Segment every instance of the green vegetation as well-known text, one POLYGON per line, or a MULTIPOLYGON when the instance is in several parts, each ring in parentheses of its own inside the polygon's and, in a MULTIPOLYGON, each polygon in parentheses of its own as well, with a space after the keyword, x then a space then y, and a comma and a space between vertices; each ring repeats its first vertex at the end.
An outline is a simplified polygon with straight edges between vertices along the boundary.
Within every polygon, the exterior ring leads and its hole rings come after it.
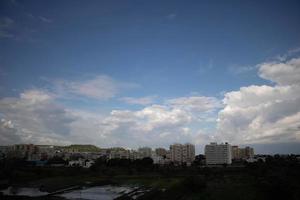
MULTIPOLYGON (((113 184, 141 186, 152 189, 147 193, 138 199, 140 200, 157 199, 169 200, 167 199, 178 199, 187 200, 198 199, 202 200, 233 199, 253 200, 280 199, 286 199, 293 200, 300 199, 300 165, 295 156, 283 157, 276 156, 272 157, 268 157, 265 162, 261 162, 245 164, 244 167, 239 166, 237 167, 233 166, 209 168, 196 165, 190 167, 169 165, 165 166, 160 166, 152 164, 152 159, 146 159, 134 161, 124 159, 115 159, 108 161, 99 158, 91 169, 76 168, 28 167, 17 165, 11 161, 1 166, 5 173, 1 173, 1 180, 7 180, 10 185, 14 185, 38 187, 42 185, 47 191, 53 191, 74 185, 86 185, 84 184, 94 185, 113 184)), ((126 199, 125 196, 119 199, 126 199)))

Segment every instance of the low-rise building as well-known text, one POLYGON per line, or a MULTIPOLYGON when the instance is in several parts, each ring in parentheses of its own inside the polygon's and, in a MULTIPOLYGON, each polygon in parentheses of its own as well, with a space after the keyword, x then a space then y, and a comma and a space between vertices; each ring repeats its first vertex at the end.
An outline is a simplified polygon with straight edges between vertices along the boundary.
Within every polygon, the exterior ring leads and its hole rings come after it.
POLYGON ((124 149, 125 148, 116 147, 115 148, 111 148, 110 150, 109 159, 117 159, 115 158, 124 159, 129 159, 130 157, 130 150, 124 149))
POLYGON ((90 168, 95 162, 93 160, 83 159, 80 159, 76 160, 72 160, 68 162, 68 166, 71 167, 77 167, 90 168))

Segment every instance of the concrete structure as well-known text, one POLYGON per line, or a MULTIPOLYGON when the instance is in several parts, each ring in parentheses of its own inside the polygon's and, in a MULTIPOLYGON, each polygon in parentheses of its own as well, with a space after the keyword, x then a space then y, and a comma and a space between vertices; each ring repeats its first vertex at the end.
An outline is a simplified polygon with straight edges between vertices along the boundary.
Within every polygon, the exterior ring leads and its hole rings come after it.
POLYGON ((35 160, 39 160, 39 150, 37 146, 32 144, 14 144, 16 145, 12 145, 8 153, 8 157, 18 158, 22 158, 30 161, 34 159, 35 160))
POLYGON ((73 160, 69 161, 68 166, 72 167, 76 167, 77 165, 77 167, 90 168, 95 162, 92 160, 83 159, 79 159, 77 160, 73 160))
POLYGON ((240 158, 240 154, 239 147, 237 146, 232 146, 232 159, 239 159, 240 158))
POLYGON ((182 162, 184 162, 188 164, 188 165, 192 163, 195 159, 195 146, 192 144, 188 144, 188 143, 184 145, 183 144, 182 157, 183 155, 182 162))
POLYGON ((122 159, 129 159, 130 157, 130 151, 126 149, 118 147, 114 148, 111 148, 110 150, 109 159, 113 159, 117 158, 122 159))
POLYGON ((248 159, 252 159, 254 156, 254 149, 250 147, 246 146, 248 147, 245 147, 245 158, 248 159))
POLYGON ((84 166, 85 160, 81 159, 77 159, 79 160, 72 160, 68 162, 68 166, 73 167, 77 166, 80 167, 84 166))
POLYGON ((134 150, 130 150, 130 157, 128 157, 132 160, 134 160, 139 159, 139 155, 138 151, 134 150))
POLYGON ((167 155, 167 150, 163 148, 157 148, 156 147, 155 152, 157 156, 166 157, 167 155))
POLYGON ((253 159, 254 155, 254 149, 250 147, 240 148, 237 146, 232 146, 232 159, 238 160, 241 159, 247 160, 248 159, 253 159))
POLYGON ((205 150, 206 164, 208 165, 227 164, 231 164, 232 162, 232 158, 231 145, 227 143, 223 144, 211 143, 210 144, 205 146, 205 150))
POLYGON ((170 145, 170 149, 171 161, 175 163, 181 163, 182 161, 182 145, 180 144, 172 144, 174 145, 170 145))
POLYGON ((138 149, 139 158, 141 159, 147 157, 151 157, 152 151, 153 150, 149 147, 142 147, 138 149))
MULTIPOLYGON (((170 151, 163 148, 156 148, 153 152, 150 147, 142 147, 137 150, 131 150, 119 147, 103 149, 90 145, 78 145, 64 146, 44 145, 22 144, 15 144, 17 145, 5 146, 0 146, 0 160, 6 157, 11 158, 20 158, 35 162, 40 161, 47 161, 54 157, 58 157, 65 161, 69 161, 69 166, 80 166, 84 167, 90 164, 86 164, 81 160, 87 161, 91 161, 91 165, 93 161, 99 158, 110 159, 131 159, 133 160, 146 158, 147 157, 152 158, 155 164, 168 164, 172 162, 176 164, 180 164, 185 163, 189 165, 194 161, 195 157, 195 149, 194 145, 190 144, 175 144, 170 146, 170 151), (96 152, 91 150, 96 149, 96 152)), ((66 165, 63 163, 51 163, 50 166, 61 166, 66 165)))
POLYGON ((46 160, 53 157, 55 154, 55 146, 51 145, 37 145, 39 154, 41 156, 39 156, 41 160, 46 160))
POLYGON ((153 161, 154 164, 162 164, 164 159, 163 157, 156 154, 156 151, 152 151, 151 153, 151 157, 153 161))
POLYGON ((82 167, 87 168, 89 168, 96 162, 92 160, 88 160, 84 163, 86 164, 82 167))
POLYGON ((175 164, 180 164, 185 163, 188 165, 189 165, 194 161, 195 157, 195 146, 192 144, 186 143, 188 144, 176 144, 170 145, 170 160, 175 164))
POLYGON ((7 158, 8 151, 9 153, 10 147, 8 146, 0 146, 0 160, 5 158, 6 156, 7 158))

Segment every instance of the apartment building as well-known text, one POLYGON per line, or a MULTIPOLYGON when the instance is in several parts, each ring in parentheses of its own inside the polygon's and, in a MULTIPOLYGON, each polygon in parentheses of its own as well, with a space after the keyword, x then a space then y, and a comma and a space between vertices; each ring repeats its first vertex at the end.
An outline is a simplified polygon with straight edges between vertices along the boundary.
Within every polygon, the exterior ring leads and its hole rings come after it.
POLYGON ((188 144, 176 144, 170 145, 170 159, 173 163, 178 164, 185 163, 188 165, 189 165, 194 161, 195 157, 195 146, 192 144, 186 143, 188 144))
POLYGON ((242 159, 253 159, 254 155, 254 149, 250 147, 240 148, 237 146, 232 146, 232 159, 237 159, 235 160, 242 159))
POLYGON ((124 159, 129 159, 130 157, 130 150, 125 149, 120 147, 115 147, 110 149, 109 159, 117 159, 115 158, 124 159))
POLYGON ((167 155, 167 150, 163 148, 157 148, 156 147, 155 152, 157 156, 166 157, 167 155))
POLYGON ((152 153, 152 149, 149 147, 140 147, 142 148, 138 148, 138 152, 139 156, 140 159, 148 157, 151 157, 152 153))
POLYGON ((206 164, 208 165, 227 164, 231 164, 232 162, 232 152, 231 145, 227 143, 218 144, 216 143, 211 143, 205 146, 205 150, 206 164))

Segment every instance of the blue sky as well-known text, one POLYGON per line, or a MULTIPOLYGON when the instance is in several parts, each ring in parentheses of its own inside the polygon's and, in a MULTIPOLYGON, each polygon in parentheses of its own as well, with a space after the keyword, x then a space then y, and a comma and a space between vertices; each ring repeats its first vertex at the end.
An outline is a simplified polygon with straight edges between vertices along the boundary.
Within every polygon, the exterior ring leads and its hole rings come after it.
MULTIPOLYGON (((269 143, 287 143, 300 140, 299 130, 293 131, 293 138, 276 140, 255 139, 252 124, 262 117, 259 113, 253 114, 252 119, 247 118, 248 128, 230 129, 221 122, 229 121, 237 127, 244 124, 225 116, 228 109, 237 106, 226 102, 235 102, 232 91, 243 93, 242 86, 252 90, 253 85, 259 86, 255 91, 267 86, 277 91, 279 87, 284 87, 280 78, 269 73, 273 69, 285 64, 297 73, 300 65, 292 59, 298 59, 300 43, 300 3, 296 1, 99 1, 30 1, 13 0, 0 2, 0 96, 2 100, 2 134, 15 134, 16 138, 4 140, 1 143, 26 142, 35 142, 44 143, 57 141, 94 143, 100 146, 118 145, 135 148, 136 144, 154 146, 150 134, 155 138, 163 134, 158 144, 165 146, 173 142, 189 142, 198 141, 199 145, 214 139, 244 144, 269 143), (61 123, 48 120, 40 123, 42 127, 29 127, 28 119, 20 119, 20 115, 36 109, 41 105, 32 105, 31 110, 24 101, 37 102, 41 98, 47 101, 47 107, 54 106, 63 119, 68 118, 63 125, 64 135, 60 131, 47 129, 46 123, 61 123), (74 127, 90 117, 97 129, 91 130, 91 138, 101 135, 107 139, 82 141, 79 133, 74 133, 74 127), (130 114, 134 116, 127 126, 118 124, 119 129, 109 129, 108 133, 103 134, 103 121, 109 121, 110 127, 114 127, 120 116, 115 119, 114 111, 130 114), (188 116, 176 124, 170 122, 151 129, 141 129, 159 121, 162 112, 175 121, 181 111, 188 116), (10 110, 6 107, 21 103, 26 104, 25 108, 10 110), (176 127, 185 130, 189 129, 188 136, 173 130, 176 127), (236 135, 245 135, 243 138, 228 136, 227 132, 236 135), (146 134, 138 136, 134 131, 146 134), (123 138, 116 143, 116 137, 123 138), (209 108, 202 106, 210 104, 209 108), (127 127, 137 127, 132 130, 127 127)), ((262 138, 271 134, 279 135, 298 126, 298 123, 289 124, 279 133, 272 133, 276 124, 298 113, 285 113, 269 128, 260 129, 266 134, 262 138)), ((294 86, 293 92, 298 91, 298 81, 288 84, 294 86)), ((270 101, 262 97, 260 104, 270 105, 270 101)), ((288 99, 283 96, 276 96, 277 100, 288 99)), ((240 101, 244 103, 247 99, 241 97, 240 101)))

